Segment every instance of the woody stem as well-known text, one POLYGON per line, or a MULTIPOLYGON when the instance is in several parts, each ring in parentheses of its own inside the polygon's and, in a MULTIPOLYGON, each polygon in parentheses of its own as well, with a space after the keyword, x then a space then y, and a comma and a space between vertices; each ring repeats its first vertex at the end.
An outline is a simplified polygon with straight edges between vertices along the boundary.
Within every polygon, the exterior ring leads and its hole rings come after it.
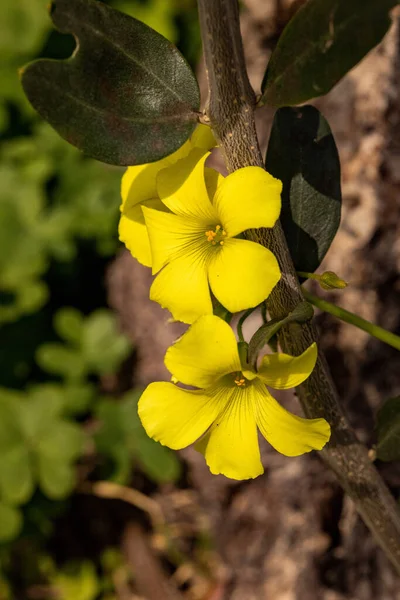
MULTIPOLYGON (((239 23, 238 0, 198 0, 199 12, 209 91, 206 113, 223 152, 227 168, 231 171, 251 165, 264 167, 256 132, 254 116, 255 96, 249 82, 246 69, 239 23)), ((358 511, 382 548, 400 573, 400 515, 394 499, 374 466, 369 459, 367 449, 359 442, 344 415, 324 357, 319 350, 319 357, 313 373, 297 390, 304 412, 309 418, 324 417, 330 422, 332 430, 331 442, 320 452, 325 462, 335 473, 344 489, 353 500, 358 511)), ((275 288, 268 300, 268 308, 272 318, 284 318, 304 299, 280 223, 271 230, 253 230, 246 232, 246 237, 263 245, 271 250, 278 259, 282 273, 281 281, 275 288)), ((312 321, 301 325, 290 324, 282 328, 279 334, 279 340, 284 352, 299 356, 318 336, 312 321)))

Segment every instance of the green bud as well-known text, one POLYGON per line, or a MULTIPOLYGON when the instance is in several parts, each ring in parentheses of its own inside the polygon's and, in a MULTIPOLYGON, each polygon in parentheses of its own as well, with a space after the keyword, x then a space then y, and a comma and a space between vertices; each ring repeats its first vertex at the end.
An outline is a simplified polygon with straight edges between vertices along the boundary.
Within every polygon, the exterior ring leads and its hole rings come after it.
POLYGON ((334 272, 330 271, 325 271, 318 279, 319 283, 322 288, 326 290, 335 289, 343 289, 348 286, 347 282, 337 276, 334 272))

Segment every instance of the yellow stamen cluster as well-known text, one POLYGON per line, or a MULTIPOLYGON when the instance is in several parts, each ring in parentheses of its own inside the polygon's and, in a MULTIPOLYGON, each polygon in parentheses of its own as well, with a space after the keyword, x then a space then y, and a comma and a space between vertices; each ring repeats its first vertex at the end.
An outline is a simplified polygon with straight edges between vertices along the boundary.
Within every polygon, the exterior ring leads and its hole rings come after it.
POLYGON ((246 383, 246 381, 244 377, 243 377, 241 373, 240 373, 238 374, 237 374, 234 380, 235 384, 239 387, 245 387, 246 383))
POLYGON ((221 239, 221 238, 226 236, 226 232, 221 227, 221 225, 217 225, 214 230, 209 230, 205 232, 206 238, 207 236, 207 241, 212 243, 212 245, 217 245, 215 244, 223 245, 225 240, 221 239))

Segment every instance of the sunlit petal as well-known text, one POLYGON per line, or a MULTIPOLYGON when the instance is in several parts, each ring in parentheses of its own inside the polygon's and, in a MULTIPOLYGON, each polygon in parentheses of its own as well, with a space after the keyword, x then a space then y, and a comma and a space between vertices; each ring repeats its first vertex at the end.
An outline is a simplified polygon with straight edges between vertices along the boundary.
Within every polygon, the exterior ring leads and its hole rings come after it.
POLYGON ((177 342, 168 349, 165 358, 165 363, 169 371, 182 383, 202 388, 210 387, 222 376, 236 371, 240 371, 241 367, 237 347, 237 342, 232 329, 225 321, 213 315, 207 315, 199 318, 177 342))
POLYGON ((207 278, 206 268, 201 256, 186 254, 179 258, 172 260, 157 276, 150 289, 150 299, 159 303, 163 308, 167 308, 171 313, 174 319, 187 323, 192 323, 199 317, 206 314, 212 314, 212 305, 207 278))
POLYGON ((185 254, 190 257, 194 252, 198 252, 207 245, 204 228, 196 219, 176 215, 169 213, 156 210, 143 206, 143 213, 148 233, 152 255, 152 266, 153 274, 157 273, 165 264, 173 259, 185 254))
POLYGON ((141 421, 148 435, 161 443, 173 449, 181 449, 196 441, 210 426, 224 406, 222 397, 216 397, 203 394, 202 392, 182 389, 171 383, 157 382, 149 385, 143 393, 139 401, 138 410, 141 421))
POLYGON ((313 370, 317 359, 318 352, 316 343, 313 343, 308 349, 299 356, 295 357, 281 353, 275 353, 264 356, 258 371, 258 375, 264 383, 273 388, 278 389, 287 389, 295 387, 307 379, 313 370))
POLYGON ((119 238, 125 245, 135 259, 145 266, 152 267, 152 261, 151 252, 147 228, 145 224, 142 208, 144 206, 163 211, 168 210, 159 199, 143 201, 143 204, 138 204, 124 208, 120 219, 118 231, 119 231, 119 238))
POLYGON ((241 389, 232 387, 229 402, 226 408, 216 419, 209 433, 196 445, 196 449, 204 454, 208 466, 212 474, 221 474, 233 479, 240 480, 254 478, 263 473, 264 469, 261 463, 257 434, 257 430, 254 411, 253 386, 241 389))
POLYGON ((279 452, 287 456, 296 456, 314 450, 321 450, 330 438, 330 427, 325 419, 305 419, 292 414, 282 407, 269 393, 266 387, 260 381, 254 384, 257 391, 255 404, 257 424, 263 435, 272 446, 279 452))
POLYGON ((199 148, 206 150, 210 150, 217 145, 217 143, 210 127, 206 125, 202 124, 198 124, 190 139, 191 146, 199 148))
POLYGON ((228 175, 217 191, 213 203, 218 213, 222 225, 229 236, 235 236, 247 229, 265 227, 273 227, 279 217, 281 206, 281 197, 282 185, 281 181, 276 179, 260 167, 250 166, 238 170, 228 175))
POLYGON ((168 165, 168 157, 154 163, 147 164, 128 167, 122 178, 121 185, 121 195, 122 199, 121 212, 142 202, 153 198, 157 198, 156 179, 157 173, 168 165))
POLYGON ((203 225, 203 227, 218 224, 218 217, 209 197, 205 181, 204 163, 209 153, 195 147, 186 158, 180 160, 172 166, 162 170, 158 175, 157 180, 157 190, 159 196, 167 207, 175 214, 198 219, 203 225))
POLYGON ((280 278, 281 274, 276 258, 269 250, 258 244, 250 241, 238 239, 226 239, 223 246, 217 249, 210 260, 208 270, 210 286, 214 294, 224 307, 233 313, 255 306, 266 299, 280 278))

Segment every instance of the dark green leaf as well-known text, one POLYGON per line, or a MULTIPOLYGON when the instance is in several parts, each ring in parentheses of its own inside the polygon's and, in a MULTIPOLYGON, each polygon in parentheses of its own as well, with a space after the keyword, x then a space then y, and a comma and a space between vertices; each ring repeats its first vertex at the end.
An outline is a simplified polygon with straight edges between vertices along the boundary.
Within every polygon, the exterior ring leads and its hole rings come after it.
POLYGON ((185 60, 175 47, 159 34, 139 21, 94 0, 54 0, 51 6, 51 17, 59 32, 73 34, 77 41, 77 49, 72 57, 65 61, 41 59, 28 65, 22 73, 22 84, 27 97, 39 114, 53 126, 61 136, 87 154, 101 161, 118 165, 134 165, 155 161, 173 152, 183 144, 195 128, 199 103, 199 92, 195 77, 185 60))
POLYGON ((377 430, 378 442, 376 450, 378 459, 385 461, 400 460, 400 396, 387 400, 378 413, 376 426, 377 430))
POLYGON ((281 221, 290 251, 297 271, 313 272, 320 264, 331 244, 340 223, 341 206, 340 163, 335 142, 327 122, 317 109, 311 106, 297 108, 282 107, 276 113, 271 133, 266 160, 266 169, 283 182, 281 221))
POLYGON ((262 85, 263 96, 260 102, 278 106, 300 104, 312 98, 325 94, 376 45, 380 42, 390 26, 389 10, 398 4, 398 0, 310 0, 296 14, 284 30, 272 55, 262 85))

